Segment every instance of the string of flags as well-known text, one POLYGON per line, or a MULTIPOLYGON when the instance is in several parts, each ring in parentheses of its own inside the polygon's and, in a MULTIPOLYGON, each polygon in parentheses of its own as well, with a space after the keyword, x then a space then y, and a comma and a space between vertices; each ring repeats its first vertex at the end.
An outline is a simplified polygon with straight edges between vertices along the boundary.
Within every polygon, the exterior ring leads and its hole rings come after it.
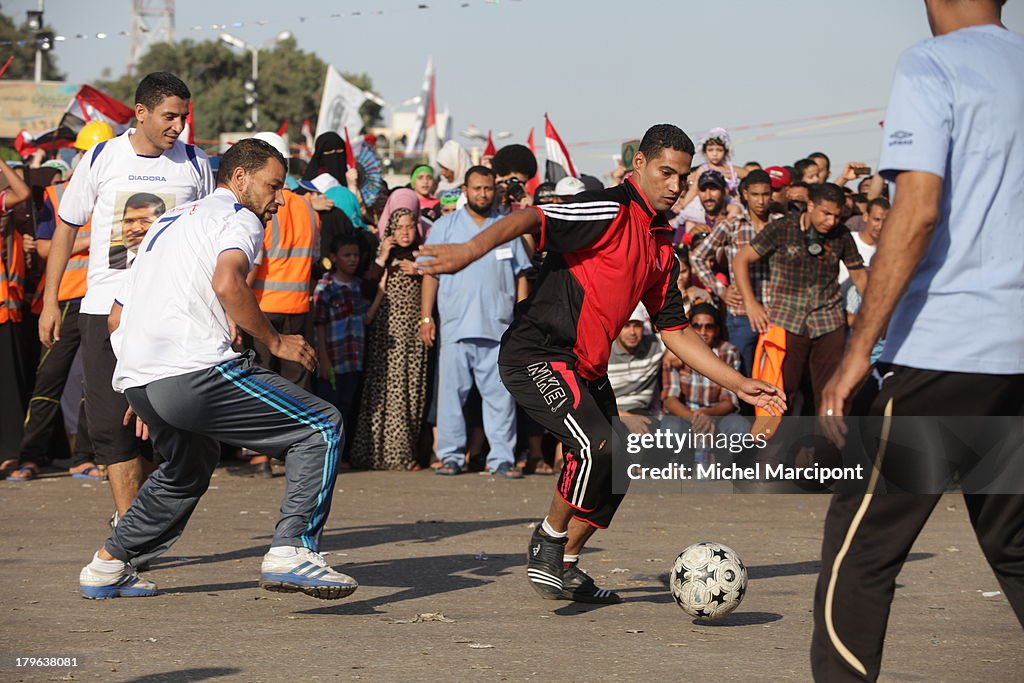
MULTIPOLYGON (((353 18, 389 15, 451 9, 450 7, 418 3, 409 7, 385 10, 377 9, 356 10, 345 12, 335 12, 324 15, 288 17, 303 23, 329 19, 353 18)), ((281 20, 257 19, 259 20, 237 21, 196 25, 177 29, 195 33, 257 27, 281 23, 281 20)), ((129 36, 131 32, 127 30, 89 33, 59 34, 52 37, 53 42, 62 42, 74 40, 104 40, 110 38, 129 36)), ((33 38, 16 41, 0 41, 0 46, 37 46, 48 39, 42 38, 33 38)), ((501 6, 502 0, 484 0, 473 3, 466 0, 461 0, 455 8, 464 9, 474 6, 501 6)), ((505 4, 522 2, 525 0, 505 0, 505 4)), ((148 28, 142 27, 143 32, 148 32, 148 28)))

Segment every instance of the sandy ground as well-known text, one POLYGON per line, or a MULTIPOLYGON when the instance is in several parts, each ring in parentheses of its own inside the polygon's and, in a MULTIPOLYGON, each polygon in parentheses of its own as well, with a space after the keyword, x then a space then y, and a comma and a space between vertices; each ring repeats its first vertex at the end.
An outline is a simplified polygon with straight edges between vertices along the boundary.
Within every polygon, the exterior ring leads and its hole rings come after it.
MULTIPOLYGON (((29 483, 0 482, 3 559, 0 681, 92 681, 555 680, 808 681, 812 600, 826 496, 630 495, 611 530, 596 535, 581 564, 603 585, 621 591, 625 604, 599 607, 539 600, 525 582, 524 556, 531 525, 545 513, 554 480, 546 476, 511 482, 473 474, 448 479, 425 473, 346 473, 339 477, 332 515, 323 539, 328 560, 362 582, 354 596, 336 603, 258 589, 259 564, 272 530, 284 479, 237 478, 221 469, 181 541, 146 574, 163 590, 154 598, 87 601, 77 594, 77 572, 105 537, 111 505, 108 487, 54 475, 29 483), (684 546, 709 538, 736 548, 749 568, 750 588, 741 608, 721 622, 695 622, 671 601, 666 585, 671 562, 684 546), (13 656, 78 656, 77 669, 14 669, 13 656)), ((949 495, 937 508, 902 573, 890 623, 883 681, 1024 681, 1024 638, 1010 608, 997 584, 978 549, 960 498, 949 495)))

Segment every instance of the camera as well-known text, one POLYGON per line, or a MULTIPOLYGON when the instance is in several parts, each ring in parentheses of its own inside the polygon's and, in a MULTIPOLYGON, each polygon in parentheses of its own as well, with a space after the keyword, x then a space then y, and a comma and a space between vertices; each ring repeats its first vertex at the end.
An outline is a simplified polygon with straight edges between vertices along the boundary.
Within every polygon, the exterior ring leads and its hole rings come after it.
POLYGON ((825 235, 821 233, 811 225, 805 232, 806 242, 807 240, 806 248, 808 253, 812 256, 816 257, 821 255, 824 251, 825 235))
POLYGON ((505 181, 506 189, 506 195, 511 201, 518 202, 522 200, 526 195, 526 190, 524 186, 518 178, 512 177, 505 181))

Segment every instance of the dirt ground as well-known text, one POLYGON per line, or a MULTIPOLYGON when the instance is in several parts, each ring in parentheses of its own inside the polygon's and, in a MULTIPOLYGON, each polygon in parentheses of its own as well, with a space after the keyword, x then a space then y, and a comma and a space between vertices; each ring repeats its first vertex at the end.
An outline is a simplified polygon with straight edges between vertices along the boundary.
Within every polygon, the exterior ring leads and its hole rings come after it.
MULTIPOLYGON (((220 469, 181 541, 146 574, 163 590, 156 598, 91 601, 79 597, 76 574, 106 536, 111 501, 108 487, 53 474, 29 483, 0 482, 3 576, 0 586, 0 681, 97 681, 554 680, 809 681, 808 645, 812 627, 811 607, 826 497, 807 495, 630 495, 611 529, 595 536, 582 564, 601 584, 622 592, 625 604, 599 607, 540 600, 525 583, 524 560, 530 525, 544 514, 554 483, 550 476, 511 481, 470 474, 448 479, 425 473, 345 473, 340 477, 323 545, 329 561, 362 583, 355 595, 336 603, 258 589, 259 564, 271 534, 284 479, 237 478, 220 469), (694 622, 672 602, 665 583, 673 559, 684 546, 709 538, 736 548, 750 570, 749 591, 739 610, 720 622, 694 622), (78 669, 31 670, 14 668, 14 656, 78 656, 78 669)), ((1016 619, 978 549, 960 497, 947 496, 925 528, 901 577, 890 622, 883 681, 1024 681, 1024 642, 1016 619)))

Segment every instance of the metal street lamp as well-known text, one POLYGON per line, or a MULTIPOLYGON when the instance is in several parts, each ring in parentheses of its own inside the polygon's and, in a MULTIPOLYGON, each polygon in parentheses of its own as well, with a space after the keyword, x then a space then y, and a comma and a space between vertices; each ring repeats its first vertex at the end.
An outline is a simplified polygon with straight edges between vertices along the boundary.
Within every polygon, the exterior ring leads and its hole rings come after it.
POLYGON ((251 79, 245 81, 244 85, 245 95, 245 104, 251 105, 250 118, 246 123, 247 130, 257 131, 258 125, 258 90, 259 50, 269 47, 276 43, 282 42, 291 38, 292 34, 288 31, 283 31, 272 40, 260 47, 251 45, 240 38, 228 33, 221 33, 219 37, 221 41, 233 47, 250 51, 252 60, 251 79))

